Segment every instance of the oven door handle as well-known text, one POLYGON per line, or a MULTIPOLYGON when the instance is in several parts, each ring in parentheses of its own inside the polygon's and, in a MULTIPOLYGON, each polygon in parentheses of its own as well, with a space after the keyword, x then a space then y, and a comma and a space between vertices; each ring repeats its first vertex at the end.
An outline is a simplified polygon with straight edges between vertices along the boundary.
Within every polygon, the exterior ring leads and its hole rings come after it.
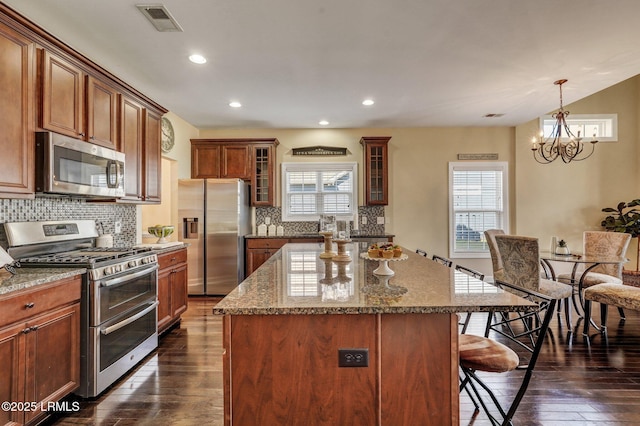
POLYGON ((101 328, 100 332, 104 335, 108 335, 136 321, 147 314, 152 311, 158 306, 159 302, 157 300, 152 304, 146 308, 142 311, 120 322, 108 327, 101 328))
POLYGON ((120 277, 108 280, 101 281, 100 287, 107 287, 115 285, 137 278, 146 274, 158 268, 157 264, 153 264, 152 266, 146 268, 130 274, 120 277))

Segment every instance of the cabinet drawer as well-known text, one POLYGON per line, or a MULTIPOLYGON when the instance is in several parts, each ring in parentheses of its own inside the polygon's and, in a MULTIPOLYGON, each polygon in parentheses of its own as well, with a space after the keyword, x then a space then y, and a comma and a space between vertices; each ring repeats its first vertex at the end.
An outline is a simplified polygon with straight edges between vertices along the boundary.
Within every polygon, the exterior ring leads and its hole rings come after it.
POLYGON ((82 281, 81 276, 78 276, 30 288, 12 293, 0 298, 0 327, 35 316, 52 309, 69 304, 79 300, 81 296, 81 289, 82 281))
POLYGON ((168 267, 174 266, 181 263, 185 263, 187 260, 187 249, 178 250, 158 255, 158 259, 159 269, 161 270, 168 267))
POLYGON ((263 248, 270 249, 274 249, 272 248, 279 249, 290 241, 286 238, 274 239, 263 239, 257 238, 259 239, 247 239, 246 247, 249 249, 263 248))

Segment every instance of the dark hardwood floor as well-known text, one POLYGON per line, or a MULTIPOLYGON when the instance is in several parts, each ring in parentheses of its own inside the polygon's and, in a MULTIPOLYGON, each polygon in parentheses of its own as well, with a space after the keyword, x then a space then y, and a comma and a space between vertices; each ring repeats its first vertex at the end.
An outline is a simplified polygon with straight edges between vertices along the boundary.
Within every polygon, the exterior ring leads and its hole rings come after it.
MULTIPOLYGON (((179 328, 175 328, 162 338, 158 350, 101 396, 93 401, 80 401, 80 411, 46 422, 57 425, 89 424, 94 425, 223 425, 223 414, 221 318, 212 315, 212 308, 218 299, 206 298, 192 298, 179 328)), ((527 393, 515 417, 514 425, 640 425, 640 313, 628 311, 626 323, 619 323, 619 315, 615 309, 610 309, 608 339, 594 332, 589 342, 584 340, 580 330, 569 338, 567 331, 555 318, 552 324, 553 334, 547 341, 527 393)), ((474 407, 464 393, 461 397, 461 424, 488 425, 487 418, 481 414, 470 424, 474 407)), ((501 397, 515 392, 516 386, 506 375, 492 374, 491 384, 501 397)), ((469 332, 481 332, 484 322, 483 315, 474 314, 469 332)), ((302 413, 297 421, 301 424, 313 424, 313 419, 305 419, 302 413)), ((593 311, 600 312, 597 303, 593 311)))

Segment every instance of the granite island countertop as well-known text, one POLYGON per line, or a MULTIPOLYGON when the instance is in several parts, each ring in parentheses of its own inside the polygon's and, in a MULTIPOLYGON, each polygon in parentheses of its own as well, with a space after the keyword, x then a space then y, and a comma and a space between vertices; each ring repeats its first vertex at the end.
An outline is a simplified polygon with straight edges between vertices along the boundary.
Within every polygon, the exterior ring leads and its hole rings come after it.
POLYGON ((11 275, 7 272, 3 272, 0 278, 0 296, 13 292, 63 279, 72 277, 76 275, 86 273, 86 269, 82 268, 16 268, 16 275, 11 275))
MULTIPOLYGON (((323 239, 322 235, 318 233, 293 233, 295 234, 273 235, 261 235, 253 234, 245 235, 244 238, 249 239, 303 239, 316 238, 323 239)), ((386 241, 390 238, 396 237, 395 234, 359 234, 351 236, 352 240, 359 239, 378 239, 381 241, 386 241)))
POLYGON ((270 258, 213 308, 214 314, 246 315, 326 314, 430 313, 476 312, 494 310, 517 310, 528 311, 536 309, 535 304, 457 271, 432 261, 410 251, 404 250, 406 259, 389 261, 388 265, 396 273, 392 276, 383 276, 372 273, 381 263, 377 260, 369 260, 359 256, 366 251, 367 243, 348 243, 346 249, 352 260, 348 262, 336 262, 318 257, 324 248, 324 243, 288 243, 270 258))

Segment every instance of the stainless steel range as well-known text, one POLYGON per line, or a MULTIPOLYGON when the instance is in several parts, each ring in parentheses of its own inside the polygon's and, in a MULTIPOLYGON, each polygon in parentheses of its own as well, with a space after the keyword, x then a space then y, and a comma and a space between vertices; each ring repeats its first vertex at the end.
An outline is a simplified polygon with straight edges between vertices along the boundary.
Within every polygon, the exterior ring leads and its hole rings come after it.
POLYGON ((83 397, 95 397, 117 380, 157 347, 157 256, 148 249, 120 248, 94 248, 97 233, 95 221, 90 220, 6 223, 5 228, 9 245, 8 251, 14 259, 18 259, 22 267, 80 267, 88 269, 83 284, 81 314, 81 385, 77 394, 83 397))

